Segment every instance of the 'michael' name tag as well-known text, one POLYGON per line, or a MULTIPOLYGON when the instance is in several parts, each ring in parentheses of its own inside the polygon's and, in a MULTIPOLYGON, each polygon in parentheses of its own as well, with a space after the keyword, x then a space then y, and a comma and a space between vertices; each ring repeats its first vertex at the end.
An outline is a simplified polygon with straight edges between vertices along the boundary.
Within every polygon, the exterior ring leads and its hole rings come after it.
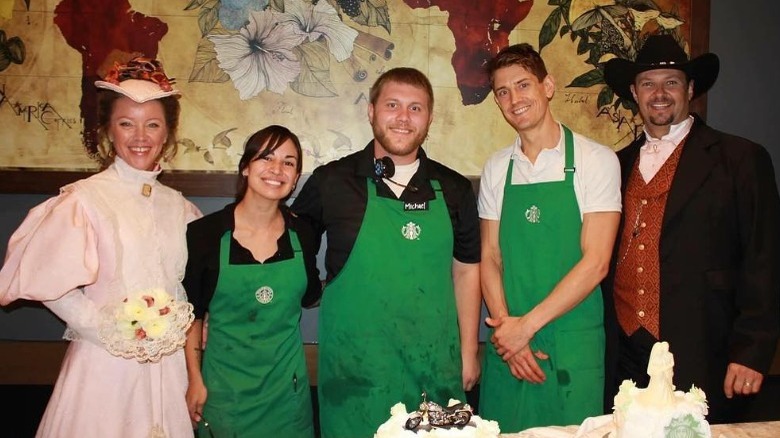
POLYGON ((428 203, 429 202, 426 201, 422 202, 404 202, 404 211, 427 211, 428 209, 428 203))

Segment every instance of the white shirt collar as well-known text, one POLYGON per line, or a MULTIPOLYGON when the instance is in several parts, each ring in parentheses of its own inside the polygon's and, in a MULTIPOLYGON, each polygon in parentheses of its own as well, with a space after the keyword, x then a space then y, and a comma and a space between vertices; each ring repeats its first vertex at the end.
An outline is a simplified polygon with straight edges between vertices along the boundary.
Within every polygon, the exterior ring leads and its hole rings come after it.
POLYGON ((153 184, 156 180, 157 176, 162 172, 162 168, 158 165, 156 169, 152 171, 145 171, 134 168, 118 156, 116 156, 113 165, 121 179, 140 183, 153 184))
MULTIPOLYGON (((530 161, 523 151, 522 149, 522 145, 520 136, 518 135, 515 140, 512 152, 511 158, 514 159, 518 158, 525 161, 530 161)), ((561 156, 563 154, 565 139, 563 130, 563 126, 559 123, 557 123, 560 131, 559 140, 555 147, 548 149, 543 150, 540 155, 545 153, 547 151, 554 151, 561 156)))
POLYGON ((654 141, 662 140, 669 141, 677 146, 689 133, 694 121, 694 117, 689 115, 686 119, 679 123, 671 126, 669 132, 660 139, 651 136, 645 126, 644 131, 646 138, 646 142, 656 140, 654 141))

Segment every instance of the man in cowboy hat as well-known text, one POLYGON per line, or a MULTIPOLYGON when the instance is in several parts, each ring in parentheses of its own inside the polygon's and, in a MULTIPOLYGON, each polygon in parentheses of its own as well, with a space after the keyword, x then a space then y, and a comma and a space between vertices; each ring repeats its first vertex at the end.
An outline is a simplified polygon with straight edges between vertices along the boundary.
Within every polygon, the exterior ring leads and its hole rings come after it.
POLYGON ((706 92, 718 77, 719 59, 711 52, 690 60, 671 35, 649 36, 634 62, 622 59, 611 59, 605 66, 605 81, 618 96, 636 102, 644 122, 644 134, 618 153, 622 170, 624 211, 610 274, 605 282, 605 297, 614 299, 614 306, 607 306, 607 312, 616 314, 617 327, 613 348, 608 348, 605 402, 615 395, 619 382, 629 378, 646 387, 649 352, 655 341, 668 341, 675 357, 674 384, 679 388, 701 387, 706 392, 710 407, 709 420, 714 423, 740 421, 751 401, 750 396, 759 392, 775 352, 780 328, 780 203, 771 158, 763 147, 745 139, 714 130, 688 108, 690 101, 706 92))

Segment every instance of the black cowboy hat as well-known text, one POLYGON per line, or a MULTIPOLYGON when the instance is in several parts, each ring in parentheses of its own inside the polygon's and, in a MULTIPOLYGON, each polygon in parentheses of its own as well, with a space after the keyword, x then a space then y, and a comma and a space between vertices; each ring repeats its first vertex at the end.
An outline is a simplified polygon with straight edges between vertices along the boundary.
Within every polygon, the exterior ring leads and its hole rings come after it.
POLYGON ((706 92, 716 81, 719 71, 719 60, 716 54, 710 53, 704 54, 689 61, 688 56, 671 35, 653 35, 648 37, 643 46, 639 51, 634 62, 625 59, 615 58, 610 60, 605 64, 604 77, 606 83, 619 97, 634 101, 629 87, 634 83, 636 75, 645 71, 657 69, 676 69, 685 72, 688 79, 694 81, 693 99, 706 92))

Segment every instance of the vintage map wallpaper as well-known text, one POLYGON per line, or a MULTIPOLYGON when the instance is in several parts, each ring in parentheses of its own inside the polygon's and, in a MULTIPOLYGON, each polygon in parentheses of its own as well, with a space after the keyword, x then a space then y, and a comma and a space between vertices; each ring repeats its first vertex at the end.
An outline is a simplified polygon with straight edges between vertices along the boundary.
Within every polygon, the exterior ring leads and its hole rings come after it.
POLYGON ((431 156, 467 175, 478 175, 489 154, 513 141, 515 134, 502 119, 482 69, 485 61, 508 43, 528 42, 539 48, 558 87, 551 106, 558 120, 618 150, 634 137, 639 121, 629 104, 618 100, 603 83, 602 64, 613 56, 632 57, 644 35, 659 32, 675 34, 681 41, 690 41, 691 1, 663 0, 93 0, 0 0, 0 168, 63 170, 93 170, 97 166, 90 156, 95 146, 95 82, 114 62, 140 54, 159 58, 183 94, 179 156, 167 167, 187 171, 234 171, 246 137, 267 124, 285 124, 301 137, 305 150, 304 171, 364 147, 372 137, 366 114, 368 89, 382 71, 397 66, 414 66, 429 75, 435 91, 434 121, 425 148, 431 156))

